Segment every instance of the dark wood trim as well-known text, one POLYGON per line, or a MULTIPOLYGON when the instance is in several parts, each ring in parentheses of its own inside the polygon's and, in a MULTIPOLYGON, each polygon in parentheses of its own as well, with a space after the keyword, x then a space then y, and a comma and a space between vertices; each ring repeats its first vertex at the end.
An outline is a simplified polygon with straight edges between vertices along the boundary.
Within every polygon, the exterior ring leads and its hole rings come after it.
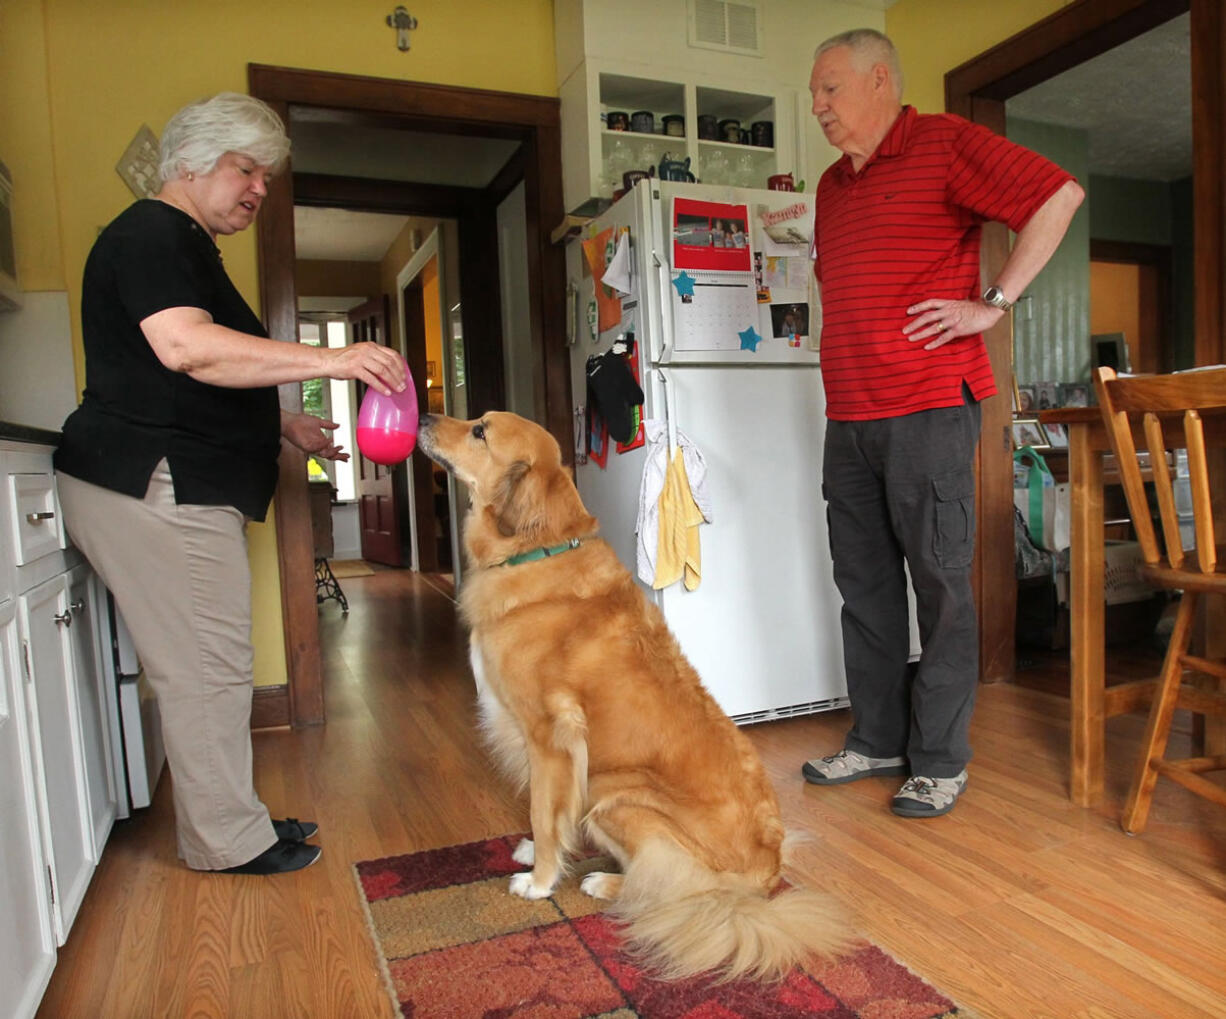
MULTIPOLYGON (((305 453, 284 442, 279 459, 280 478, 273 506, 276 529, 287 676, 288 719, 295 725, 320 724, 324 719, 313 566, 314 556, 305 453)), ((293 193, 292 174, 282 174, 275 178, 265 199, 257 233, 261 304, 265 324, 271 338, 298 343, 297 308, 294 274, 293 193), (288 220, 289 230, 276 228, 288 220)), ((300 384, 285 384, 278 387, 280 406, 296 413, 302 410, 300 384)), ((272 104, 284 121, 288 112, 284 104, 272 104)))
POLYGON ((441 218, 457 218, 468 201, 482 193, 479 189, 352 177, 301 173, 295 173, 293 181, 294 205, 339 208, 441 218))
MULTIPOLYGON (((1003 100, 1192 9, 1193 108, 1197 223, 1214 224, 1212 230, 1196 230, 1197 363, 1222 360, 1221 296, 1224 285, 1222 247, 1226 190, 1222 172, 1223 111, 1226 107, 1222 69, 1223 36, 1226 31, 1220 0, 1078 0, 947 73, 945 80, 946 110, 1004 132, 1003 100)), ((1000 579, 1012 576, 1012 464, 999 432, 1010 416, 1007 399, 984 404, 984 428, 978 455, 977 515, 980 526, 975 575, 980 623, 980 674, 985 681, 1011 680, 1014 668, 1015 592, 1010 597, 1000 579), (1010 551, 1000 556, 988 547, 991 541, 1010 551)), ((1012 340, 997 328, 985 336, 1000 391, 1012 370, 1012 340)), ((980 264, 986 279, 1000 267, 1008 250, 994 234, 1003 228, 987 227, 980 264)))
POLYGON ((1117 46, 1189 10, 1189 0, 1079 0, 1032 25, 946 74, 945 82, 946 110, 971 119, 970 97, 1004 100, 1117 46))
POLYGON ((1221 0, 1193 0, 1191 33, 1193 144, 1193 204, 1195 211, 1194 247, 1195 359, 1197 365, 1221 363, 1226 357, 1226 313, 1222 299, 1226 289, 1226 150, 1226 17, 1221 0))
MULTIPOLYGON (((565 450, 571 446, 570 383, 564 332, 565 253, 548 243, 548 226, 562 221, 560 118, 558 99, 253 64, 248 67, 249 93, 272 104, 290 126, 303 118, 345 118, 354 113, 403 128, 513 139, 522 141, 533 329, 539 329, 544 362, 541 371, 547 425, 565 450)), ((275 499, 291 716, 294 725, 324 720, 320 667, 307 482, 304 463, 289 463, 283 453, 281 482, 275 499)), ((261 213, 258 236, 261 295, 264 318, 271 335, 288 340, 297 338, 294 283, 293 216, 295 189, 292 172, 277 179, 261 213)), ((462 279, 465 344, 470 366, 470 397, 492 408, 504 404, 498 301, 482 300, 488 289, 469 289, 462 279)), ((465 189, 450 189, 445 201, 458 204, 461 234, 488 240, 494 237, 494 208, 486 198, 460 194, 465 189)), ((380 206, 363 205, 351 189, 352 207, 394 211, 393 192, 404 202, 415 202, 425 194, 420 185, 410 192, 396 182, 372 182, 366 186, 380 206)), ((350 184, 305 180, 305 184, 334 196, 350 184)), ((471 249, 461 259, 462 271, 471 271, 471 249)), ((427 212, 412 204, 416 214, 440 216, 438 206, 427 212)))
POLYGON ((499 299, 499 262, 496 206, 483 195, 469 202, 458 222, 460 258, 461 317, 467 372, 467 415, 472 418, 505 406, 505 376, 502 345, 501 303, 499 299))
MULTIPOLYGON (((269 102, 279 102, 299 107, 314 107, 337 111, 366 111, 379 114, 421 118, 412 124, 415 129, 458 132, 465 126, 475 134, 497 137, 523 137, 536 128, 559 124, 559 104, 556 98, 373 77, 252 64, 247 68, 251 93, 269 102)), ((397 126, 406 126, 402 118, 397 126)))
POLYGON ((256 730, 283 727, 291 725, 290 690, 288 684, 268 687, 258 687, 253 690, 251 721, 251 729, 256 730))
MULTIPOLYGON (((998 396, 981 404, 981 435, 976 454, 976 491, 977 541, 972 573, 973 585, 980 610, 980 676, 984 682, 1011 682, 1014 677, 1016 654, 1014 639, 1017 593, 1016 584, 1000 584, 999 577, 1015 575, 1013 516, 999 512, 996 507, 1012 506, 1012 421, 1013 327, 1012 316, 1005 315, 984 335, 998 396)), ((993 282, 1009 255, 1009 232, 1002 223, 984 224, 980 250, 981 281, 993 282)), ((1005 131, 1005 107, 1001 100, 975 96, 972 107, 975 120, 1002 135, 1005 131)))
POLYGON ((520 145, 486 187, 486 193, 491 203, 496 206, 500 205, 525 176, 525 160, 524 147, 520 145))

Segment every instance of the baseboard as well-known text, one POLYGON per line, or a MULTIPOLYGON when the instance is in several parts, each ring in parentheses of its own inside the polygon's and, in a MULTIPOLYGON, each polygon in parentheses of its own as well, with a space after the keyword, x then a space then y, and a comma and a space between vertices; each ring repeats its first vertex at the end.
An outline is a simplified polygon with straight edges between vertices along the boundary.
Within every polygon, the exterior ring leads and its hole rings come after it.
POLYGON ((289 726, 291 721, 289 691, 288 685, 282 685, 258 687, 254 689, 251 718, 251 728, 254 730, 289 726))

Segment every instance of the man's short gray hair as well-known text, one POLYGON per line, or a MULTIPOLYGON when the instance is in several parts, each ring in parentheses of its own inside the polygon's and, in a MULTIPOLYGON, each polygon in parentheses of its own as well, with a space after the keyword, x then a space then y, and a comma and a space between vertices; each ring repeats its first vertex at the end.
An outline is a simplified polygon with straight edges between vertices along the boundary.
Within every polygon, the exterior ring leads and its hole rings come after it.
POLYGON ((188 105, 179 110, 165 126, 160 143, 160 176, 162 181, 170 181, 190 173, 207 174, 215 167, 219 158, 227 152, 242 153, 260 165, 279 170, 289 158, 290 144, 284 125, 277 113, 265 103, 253 97, 233 92, 222 92, 212 97, 188 105))
POLYGON ((896 97, 901 101, 904 81, 899 57, 893 42, 881 32, 868 28, 860 28, 841 33, 826 40, 819 45, 814 56, 815 60, 827 51, 844 45, 851 50, 856 68, 863 72, 880 63, 886 64, 895 87, 896 97))

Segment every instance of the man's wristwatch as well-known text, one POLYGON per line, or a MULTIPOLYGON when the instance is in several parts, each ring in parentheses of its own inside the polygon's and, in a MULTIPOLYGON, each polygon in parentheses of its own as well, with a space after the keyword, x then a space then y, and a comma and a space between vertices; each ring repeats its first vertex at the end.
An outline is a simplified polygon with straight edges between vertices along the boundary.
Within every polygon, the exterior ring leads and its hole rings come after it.
POLYGON ((1007 312, 1013 307, 1012 303, 1008 301, 1000 287, 994 285, 987 288, 981 296, 982 300, 987 304, 1007 312))

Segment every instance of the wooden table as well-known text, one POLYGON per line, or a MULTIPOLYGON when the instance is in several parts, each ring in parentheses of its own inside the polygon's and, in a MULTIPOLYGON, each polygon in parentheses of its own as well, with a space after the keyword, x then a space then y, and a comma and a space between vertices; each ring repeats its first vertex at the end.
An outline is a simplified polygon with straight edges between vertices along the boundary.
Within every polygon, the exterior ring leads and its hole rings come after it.
MULTIPOLYGON (((1104 783, 1104 739, 1106 718, 1142 709, 1148 704, 1154 679, 1107 686, 1105 673, 1104 528, 1104 454, 1110 452, 1109 439, 1098 408, 1065 408, 1039 412, 1040 421, 1064 424, 1069 440, 1070 522, 1070 796, 1074 803, 1088 807, 1102 802, 1104 783)), ((1226 446, 1226 415, 1205 418, 1206 441, 1216 446, 1226 446)), ((1138 449, 1145 449, 1144 435, 1138 431, 1134 436, 1138 449)), ((1169 435, 1181 437, 1181 430, 1164 424, 1169 435)))

